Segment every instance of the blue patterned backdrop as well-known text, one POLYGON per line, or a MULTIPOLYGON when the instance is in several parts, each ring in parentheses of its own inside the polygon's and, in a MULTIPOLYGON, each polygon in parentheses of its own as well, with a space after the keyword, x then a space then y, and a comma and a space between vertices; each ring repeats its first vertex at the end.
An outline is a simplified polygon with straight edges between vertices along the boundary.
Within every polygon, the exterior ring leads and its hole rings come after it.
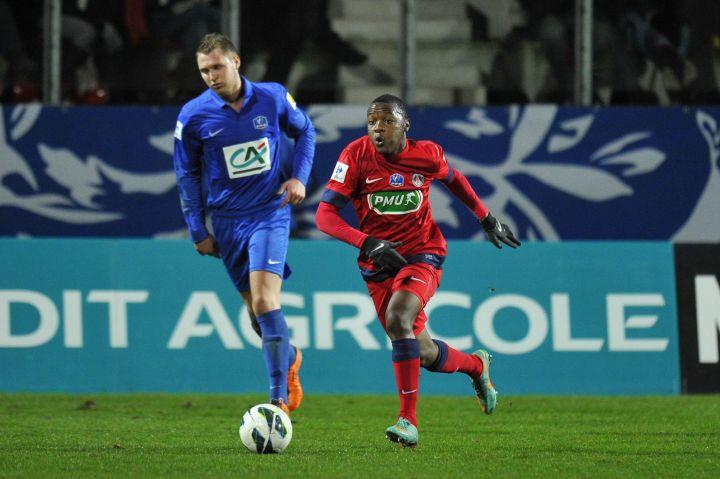
MULTIPOLYGON (((594 239, 701 241, 720 241, 720 108, 683 109, 679 108, 560 108, 549 104, 524 107, 411 109, 411 137, 435 140, 444 147, 449 161, 468 176, 476 190, 495 214, 511 224, 523 239, 559 240, 594 239)), ((119 236, 168 237, 184 235, 172 168, 172 135, 178 108, 104 107, 44 108, 38 105, 3 106, 0 118, 0 236, 119 236)), ((364 133, 365 106, 337 106, 308 107, 318 133, 315 164, 306 202, 295 213, 298 237, 323 237, 314 227, 314 210, 342 147, 364 133)), ((448 238, 481 238, 477 225, 465 208, 441 186, 434 187, 431 196, 434 214, 448 238)))

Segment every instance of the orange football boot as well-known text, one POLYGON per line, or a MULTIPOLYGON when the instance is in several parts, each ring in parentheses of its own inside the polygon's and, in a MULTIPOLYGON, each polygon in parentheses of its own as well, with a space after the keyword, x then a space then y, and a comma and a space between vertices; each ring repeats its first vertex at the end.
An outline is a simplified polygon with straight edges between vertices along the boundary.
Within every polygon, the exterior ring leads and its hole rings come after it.
POLYGON ((295 348, 296 352, 296 358, 294 362, 290 367, 288 371, 288 406, 290 411, 296 410, 301 404, 303 397, 303 391, 299 376, 299 372, 302 362, 302 354, 300 348, 295 348))
POLYGON ((272 399, 270 402, 271 404, 276 406, 282 409, 285 413, 289 415, 290 414, 290 410, 282 398, 277 398, 279 399, 272 399))

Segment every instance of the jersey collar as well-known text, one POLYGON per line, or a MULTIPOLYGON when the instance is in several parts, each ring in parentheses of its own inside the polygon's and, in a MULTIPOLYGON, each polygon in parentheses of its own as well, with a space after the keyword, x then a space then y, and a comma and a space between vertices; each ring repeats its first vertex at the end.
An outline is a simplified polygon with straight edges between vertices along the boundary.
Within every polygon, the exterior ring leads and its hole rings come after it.
MULTIPOLYGON (((242 107, 244 108, 247 103, 254 93, 254 87, 253 83, 249 81, 245 76, 241 76, 242 82, 241 92, 244 96, 243 99, 243 103, 242 107)), ((220 108, 231 108, 223 99, 219 97, 216 92, 211 89, 209 89, 210 94, 213 102, 220 108)))

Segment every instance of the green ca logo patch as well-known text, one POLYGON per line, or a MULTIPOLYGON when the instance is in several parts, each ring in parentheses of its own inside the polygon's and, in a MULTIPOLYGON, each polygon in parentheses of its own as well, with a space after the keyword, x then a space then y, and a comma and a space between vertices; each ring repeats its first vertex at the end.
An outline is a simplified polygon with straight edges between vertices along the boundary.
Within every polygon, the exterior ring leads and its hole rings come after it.
POLYGON ((263 138, 258 140, 230 146, 223 148, 228 174, 230 178, 236 178, 254 175, 270 169, 271 165, 270 145, 267 139, 263 138))
POLYGON ((262 155, 268 147, 264 143, 259 152, 255 147, 243 148, 239 149, 231 155, 230 160, 233 167, 240 168, 247 168, 258 162, 261 166, 265 164, 262 155), (244 154, 244 158, 241 162, 240 158, 244 154))

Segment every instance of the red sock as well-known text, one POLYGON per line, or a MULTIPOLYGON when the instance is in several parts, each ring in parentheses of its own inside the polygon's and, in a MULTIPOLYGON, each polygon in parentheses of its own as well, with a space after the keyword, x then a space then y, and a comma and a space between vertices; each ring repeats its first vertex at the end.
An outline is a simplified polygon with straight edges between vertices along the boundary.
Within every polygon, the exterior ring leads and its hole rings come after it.
POLYGON ((405 418, 417 427, 416 407, 418 396, 420 364, 419 344, 415 338, 392 340, 393 353, 392 358, 400 403, 400 411, 399 416, 405 418))
POLYGON ((474 379, 480 376, 483 371, 483 365, 478 357, 457 350, 451 347, 442 341, 438 340, 432 340, 438 345, 439 351, 438 357, 434 364, 427 368, 436 372, 449 373, 462 372, 474 379))
POLYGON ((400 403, 400 409, 399 416, 405 418, 417 427, 416 407, 418 396, 420 365, 420 358, 415 358, 397 362, 393 362, 400 403))

